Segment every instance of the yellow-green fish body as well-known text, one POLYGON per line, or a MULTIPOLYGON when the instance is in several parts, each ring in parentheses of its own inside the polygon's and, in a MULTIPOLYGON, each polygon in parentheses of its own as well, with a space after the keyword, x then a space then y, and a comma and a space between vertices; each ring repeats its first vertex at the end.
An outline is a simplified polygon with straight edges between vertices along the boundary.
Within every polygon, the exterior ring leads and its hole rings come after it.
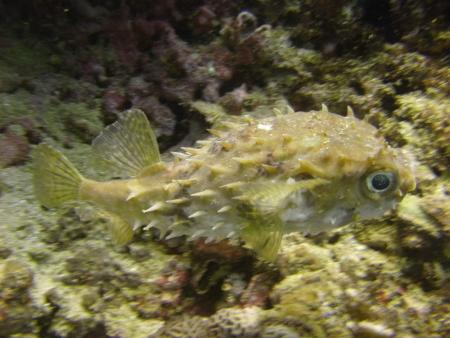
POLYGON ((93 146, 101 157, 130 178, 105 182, 97 182, 83 178, 63 155, 46 145, 40 145, 36 151, 34 183, 37 197, 45 205, 51 207, 67 201, 79 199, 91 202, 110 214, 113 219, 112 234, 118 242, 125 243, 132 238, 133 229, 143 226, 157 228, 165 238, 184 236, 191 240, 203 237, 207 241, 229 240, 234 242, 242 241, 266 259, 273 259, 277 253, 283 233, 289 231, 318 232, 348 223, 356 217, 363 219, 377 217, 392 209, 401 197, 416 186, 409 163, 399 150, 390 148, 374 127, 350 114, 345 117, 324 111, 297 112, 261 119, 246 117, 232 117, 217 124, 211 132, 214 136, 199 142, 196 148, 185 148, 169 162, 161 162, 155 137, 144 114, 138 110, 131 110, 110 126, 94 141, 93 146))

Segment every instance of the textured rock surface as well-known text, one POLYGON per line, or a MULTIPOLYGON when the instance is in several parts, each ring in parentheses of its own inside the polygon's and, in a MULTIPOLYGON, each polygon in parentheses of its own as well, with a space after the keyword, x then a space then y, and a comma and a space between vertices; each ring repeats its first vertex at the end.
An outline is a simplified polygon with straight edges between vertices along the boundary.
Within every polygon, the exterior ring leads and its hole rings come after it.
POLYGON ((450 309, 448 304, 450 252, 449 113, 450 73, 448 65, 448 1, 318 1, 298 0, 282 1, 257 0, 244 3, 236 1, 154 2, 80 0, 76 1, 0 2, 0 337, 118 337, 122 338, 159 337, 421 337, 440 338, 448 335, 450 309), (155 125, 164 149, 191 145, 206 134, 207 122, 224 113, 259 117, 273 115, 273 108, 284 109, 287 103, 300 112, 320 108, 323 102, 333 111, 344 115, 349 104, 358 118, 367 117, 393 145, 408 151, 416 164, 417 190, 401 202, 398 212, 376 221, 356 223, 330 233, 306 238, 296 233, 285 237, 279 257, 271 267, 258 262, 247 251, 221 243, 211 247, 200 241, 187 245, 182 239, 156 243, 156 232, 141 232, 129 247, 117 248, 108 237, 104 221, 94 210, 72 206, 60 213, 39 207, 35 201, 30 184, 29 150, 43 140, 64 149, 86 175, 103 179, 108 173, 98 169, 86 146, 104 125, 115 120, 120 112, 133 107, 142 107, 155 125))

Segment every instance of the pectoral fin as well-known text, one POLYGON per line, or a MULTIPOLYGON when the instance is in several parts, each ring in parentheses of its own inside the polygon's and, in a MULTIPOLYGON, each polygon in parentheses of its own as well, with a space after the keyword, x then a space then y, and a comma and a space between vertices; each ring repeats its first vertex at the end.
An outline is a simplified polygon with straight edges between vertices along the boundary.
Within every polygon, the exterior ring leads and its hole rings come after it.
POLYGON ((263 213, 275 213, 283 208, 288 197, 293 193, 299 190, 306 189, 311 189, 328 181, 321 179, 311 179, 309 180, 304 180, 296 182, 271 182, 251 183, 247 184, 240 189, 243 193, 233 198, 250 204, 254 208, 263 213))
POLYGON ((247 246, 257 252, 259 256, 268 261, 273 261, 278 253, 284 231, 284 224, 278 215, 288 202, 288 197, 293 193, 299 190, 306 189, 311 189, 328 181, 321 179, 311 179, 294 182, 289 181, 283 182, 273 182, 249 183, 240 188, 241 194, 234 198, 242 201, 247 205, 243 209, 243 217, 247 221, 242 226, 241 236, 247 246))
POLYGON ((156 137, 144 112, 137 109, 133 109, 126 112, 114 123, 108 126, 93 142, 93 149, 116 173, 122 176, 128 177, 137 175, 145 168, 160 161, 160 155, 156 137))
POLYGON ((276 215, 272 214, 264 215, 256 213, 251 214, 253 215, 249 215, 247 223, 243 225, 241 236, 247 246, 253 250, 263 259, 270 262, 275 260, 280 247, 284 229, 284 225, 281 219, 276 215))

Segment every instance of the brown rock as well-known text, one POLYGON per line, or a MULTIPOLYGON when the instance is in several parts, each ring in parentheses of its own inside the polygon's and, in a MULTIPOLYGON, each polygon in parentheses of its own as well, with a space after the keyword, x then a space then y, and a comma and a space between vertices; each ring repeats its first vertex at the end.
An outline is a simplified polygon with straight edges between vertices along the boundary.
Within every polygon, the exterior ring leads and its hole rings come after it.
POLYGON ((5 167, 20 164, 24 162, 27 158, 30 149, 28 141, 25 136, 18 135, 8 129, 4 134, 0 136, 0 167, 5 167))

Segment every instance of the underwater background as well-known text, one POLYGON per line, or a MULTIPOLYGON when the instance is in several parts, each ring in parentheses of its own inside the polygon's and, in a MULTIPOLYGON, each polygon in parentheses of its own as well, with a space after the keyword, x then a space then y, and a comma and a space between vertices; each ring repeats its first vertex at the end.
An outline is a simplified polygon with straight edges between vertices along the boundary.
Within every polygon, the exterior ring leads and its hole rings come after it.
POLYGON ((450 175, 450 2, 426 0, 263 0, 243 1, 221 0, 112 1, 80 0, 0 0, 0 337, 28 338, 37 337, 135 338, 148 337, 258 337, 270 338, 321 337, 436 337, 450 337, 449 271, 450 253, 450 175), (180 238, 159 241, 156 232, 140 230, 130 245, 116 246, 108 234, 106 223, 93 207, 72 204, 62 211, 42 208, 34 196, 31 181, 32 151, 42 141, 63 150, 86 176, 102 179, 110 178, 109 172, 98 165, 89 145, 105 126, 117 120, 118 114, 132 108, 142 109, 154 126, 163 157, 208 136, 209 122, 223 114, 267 117, 289 105, 296 111, 320 110, 323 103, 333 112, 344 116, 349 105, 357 118, 364 118, 379 129, 390 145, 404 149, 414 163, 417 189, 404 198, 395 212, 381 219, 353 223, 318 235, 286 234, 275 263, 263 262, 247 250, 221 242, 208 245, 201 241, 187 242, 180 238))

